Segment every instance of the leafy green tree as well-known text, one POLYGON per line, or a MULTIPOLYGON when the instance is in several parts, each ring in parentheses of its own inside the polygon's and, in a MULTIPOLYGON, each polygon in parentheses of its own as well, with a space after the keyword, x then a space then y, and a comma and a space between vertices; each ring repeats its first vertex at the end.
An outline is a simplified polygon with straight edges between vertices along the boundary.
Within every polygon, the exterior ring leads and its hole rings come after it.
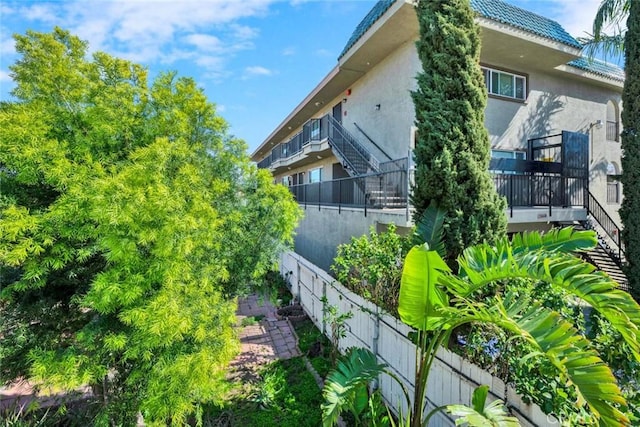
POLYGON ((488 134, 484 126, 484 113, 486 105, 486 90, 479 64, 480 46, 479 32, 469 0, 418 1, 417 10, 420 32, 417 48, 423 69, 417 76, 417 89, 412 95, 415 108, 417 135, 414 153, 416 168, 412 199, 415 210, 414 218, 417 222, 428 205, 435 200, 446 212, 444 243, 448 251, 447 260, 452 263, 465 247, 484 241, 491 242, 504 235, 507 221, 504 211, 507 202, 497 194, 488 171, 490 152, 488 134))
POLYGON ((621 179, 624 195, 620 212, 623 228, 621 235, 622 240, 625 245, 627 264, 625 272, 630 284, 632 294, 636 300, 640 302, 640 154, 640 9, 640 2, 630 2, 625 43, 625 67, 626 77, 622 97, 623 104, 622 115, 623 130, 621 136, 621 146, 623 153, 621 162, 622 168, 622 174, 621 179))
POLYGON ((163 72, 149 85, 144 67, 98 52, 89 59, 86 43, 57 27, 51 34, 32 32, 16 37, 16 48, 21 57, 10 69, 16 85, 13 100, 0 105, 0 217, 1 336, 0 371, 4 382, 23 376, 37 383, 70 389, 90 384, 101 407, 95 421, 96 425, 131 425, 140 411, 148 424, 183 424, 188 416, 198 416, 201 403, 219 401, 226 366, 237 350, 237 340, 231 327, 235 322, 236 296, 246 293, 252 283, 272 265, 278 250, 290 241, 300 211, 284 187, 274 185, 269 174, 259 170, 248 160, 245 143, 227 134, 227 125, 193 80, 163 72))

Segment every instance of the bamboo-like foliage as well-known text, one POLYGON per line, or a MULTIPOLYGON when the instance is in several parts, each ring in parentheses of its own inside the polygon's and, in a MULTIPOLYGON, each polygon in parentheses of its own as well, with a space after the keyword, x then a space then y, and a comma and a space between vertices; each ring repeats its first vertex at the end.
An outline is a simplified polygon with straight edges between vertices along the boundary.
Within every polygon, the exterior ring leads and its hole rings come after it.
POLYGON ((147 423, 183 425, 202 403, 221 399, 225 367, 238 349, 232 326, 235 322, 235 296, 245 293, 256 278, 273 265, 278 250, 290 241, 300 211, 286 189, 272 184, 272 177, 250 163, 244 142, 227 134, 228 126, 192 79, 178 77, 173 73, 162 73, 149 85, 144 67, 100 52, 89 58, 86 43, 59 28, 48 34, 32 32, 16 37, 16 48, 21 57, 11 68, 16 85, 13 101, 0 104, 0 212, 1 222, 0 243, 1 325, 0 372, 3 382, 24 376, 37 383, 67 388, 90 384, 102 407, 95 424, 134 425, 137 412, 142 412, 147 423))

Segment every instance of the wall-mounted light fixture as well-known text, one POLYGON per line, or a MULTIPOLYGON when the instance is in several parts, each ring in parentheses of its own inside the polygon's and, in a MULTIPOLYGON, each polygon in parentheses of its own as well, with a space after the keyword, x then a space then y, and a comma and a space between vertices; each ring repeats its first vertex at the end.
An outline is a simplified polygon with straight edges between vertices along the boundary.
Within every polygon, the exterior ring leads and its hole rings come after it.
POLYGON ((603 124, 603 121, 599 119, 589 125, 589 130, 590 130, 594 127, 596 127, 598 129, 602 128, 603 124))
POLYGON ((381 104, 376 104, 375 106, 375 110, 377 111, 381 109, 381 104))
POLYGON ((342 101, 342 103, 346 103, 347 102, 347 98, 343 98, 342 101))

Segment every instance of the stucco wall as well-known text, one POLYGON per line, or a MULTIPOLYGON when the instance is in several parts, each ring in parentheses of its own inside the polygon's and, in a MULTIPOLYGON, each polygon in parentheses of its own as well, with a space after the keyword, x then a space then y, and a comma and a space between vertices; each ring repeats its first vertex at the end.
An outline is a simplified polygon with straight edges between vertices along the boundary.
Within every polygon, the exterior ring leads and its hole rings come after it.
MULTIPOLYGON (((394 159, 406 157, 408 153, 411 130, 414 120, 414 107, 410 92, 416 88, 415 77, 419 64, 414 42, 412 41, 404 44, 397 50, 382 61, 351 86, 351 92, 343 106, 343 125, 360 140, 367 144, 366 138, 356 128, 353 123, 357 123, 378 145, 394 159), (376 109, 377 104, 380 108, 376 109)), ((381 162, 387 158, 379 158, 381 162)))
POLYGON ((328 272, 336 254, 338 244, 348 243, 353 236, 358 237, 369 234, 370 228, 375 227, 380 223, 385 224, 393 223, 399 226, 404 226, 408 224, 406 210, 368 210, 366 217, 363 209, 342 208, 322 206, 307 206, 304 210, 304 217, 300 222, 296 231, 295 242, 295 252, 306 258, 328 272))

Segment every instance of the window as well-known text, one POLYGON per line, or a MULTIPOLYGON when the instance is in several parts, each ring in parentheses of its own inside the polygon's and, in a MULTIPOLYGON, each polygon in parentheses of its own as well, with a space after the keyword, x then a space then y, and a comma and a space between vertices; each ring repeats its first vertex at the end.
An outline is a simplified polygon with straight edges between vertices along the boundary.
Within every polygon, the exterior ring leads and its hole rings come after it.
POLYGON ((517 174, 518 172, 514 169, 514 165, 507 165, 508 162, 493 162, 493 159, 505 159, 526 160, 526 151, 520 151, 495 150, 492 149, 491 152, 492 163, 490 165, 490 172, 504 174, 517 174))
POLYGON ((321 168, 316 168, 309 171, 309 183, 321 182, 322 178, 322 168, 320 167, 321 168))
POLYGON ((613 101, 609 100, 607 104, 606 138, 608 141, 619 142, 620 129, 619 128, 619 115, 617 105, 613 101))
POLYGON ((620 192, 619 185, 620 187, 619 181, 615 179, 611 176, 607 176, 607 203, 612 204, 620 204, 620 192))
POLYGON ((615 163, 612 162, 607 164, 607 203, 612 204, 620 204, 620 196, 619 169, 615 163))
POLYGON ((313 141, 320 140, 320 120, 318 119, 312 119, 311 122, 311 140, 313 141))
POLYGON ((283 176, 281 180, 282 185, 286 186, 290 186, 290 177, 288 176, 283 176))
POLYGON ((527 91, 526 84, 526 77, 510 73, 489 68, 482 67, 485 82, 489 94, 494 95, 521 100, 525 100, 527 91))
POLYGON ((496 150, 491 150, 491 157, 493 158, 512 159, 525 160, 526 158, 526 152, 522 151, 518 151, 496 150))

